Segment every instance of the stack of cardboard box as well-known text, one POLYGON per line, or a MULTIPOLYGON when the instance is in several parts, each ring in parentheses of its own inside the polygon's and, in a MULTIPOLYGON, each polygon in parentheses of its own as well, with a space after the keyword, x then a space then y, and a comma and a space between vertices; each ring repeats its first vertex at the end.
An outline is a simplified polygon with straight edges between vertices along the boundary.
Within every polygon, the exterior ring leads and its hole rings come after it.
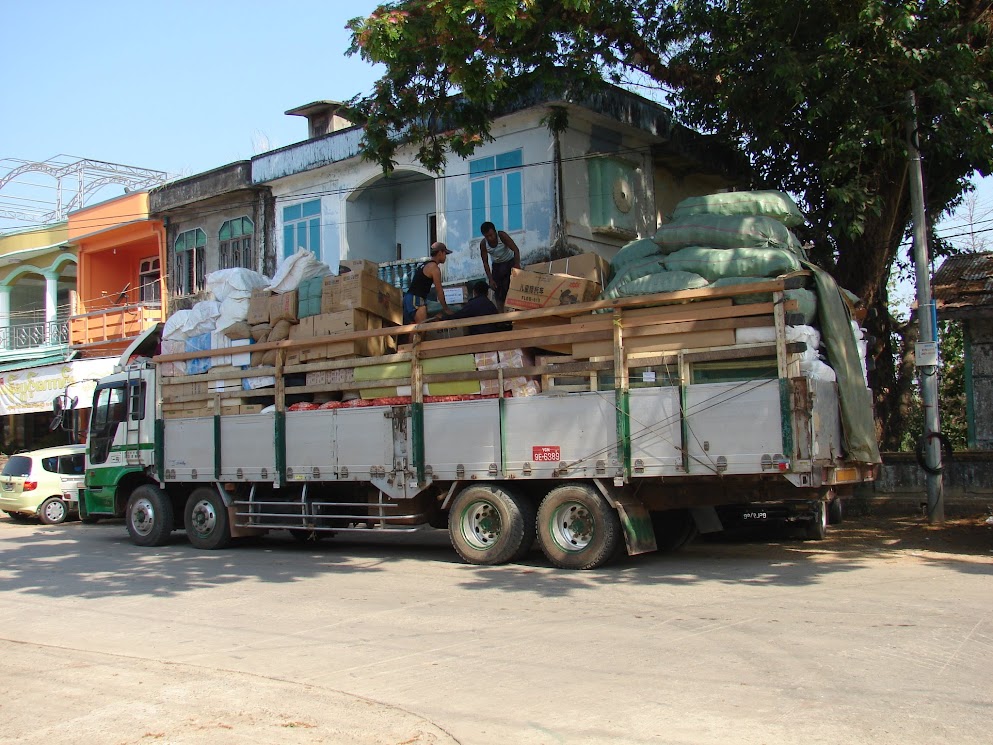
POLYGON ((402 319, 402 303, 400 290, 378 278, 378 264, 364 260, 340 262, 350 270, 346 273, 325 277, 322 283, 320 313, 300 319, 290 330, 289 338, 293 340, 328 337, 327 343, 292 349, 287 356, 287 365, 303 364, 323 359, 385 355, 396 351, 395 336, 384 336, 346 341, 334 341, 335 336, 350 332, 382 329, 399 324, 402 319))

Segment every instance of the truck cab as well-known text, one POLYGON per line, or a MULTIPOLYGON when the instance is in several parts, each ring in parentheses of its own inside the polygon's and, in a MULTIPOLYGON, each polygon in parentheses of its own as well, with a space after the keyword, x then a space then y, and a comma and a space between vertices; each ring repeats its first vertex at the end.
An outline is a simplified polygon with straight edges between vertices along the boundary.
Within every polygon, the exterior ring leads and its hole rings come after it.
POLYGON ((99 381, 93 395, 92 411, 86 449, 86 480, 80 503, 80 513, 83 518, 122 515, 129 494, 136 485, 148 482, 154 459, 156 395, 154 364, 144 354, 154 354, 158 344, 159 326, 148 331, 123 353, 116 372, 99 381))

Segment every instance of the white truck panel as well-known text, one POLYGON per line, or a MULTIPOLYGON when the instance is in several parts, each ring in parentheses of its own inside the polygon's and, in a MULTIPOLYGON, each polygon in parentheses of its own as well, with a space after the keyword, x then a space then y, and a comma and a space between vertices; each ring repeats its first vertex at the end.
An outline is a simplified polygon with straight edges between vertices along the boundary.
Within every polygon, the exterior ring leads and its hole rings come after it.
POLYGON ((337 468, 337 441, 335 435, 336 411, 312 411, 286 412, 286 460, 288 480, 333 479, 337 468))
POLYGON ((213 418, 209 417, 170 419, 165 428, 164 450, 165 454, 165 470, 173 472, 172 479, 184 481, 207 480, 213 479, 214 470, 213 433, 213 418))
POLYGON ((783 454, 782 427, 779 381, 775 378, 743 382, 699 384, 688 386, 686 407, 690 474, 717 473, 719 457, 727 458, 725 474, 762 474, 762 455, 783 454))
POLYGON ((636 389, 630 390, 630 416, 631 456, 633 464, 641 460, 643 471, 636 470, 636 476, 672 476, 682 473, 681 436, 679 397, 679 389, 674 387, 636 389))
POLYGON ((526 464, 530 464, 533 479, 552 477, 561 461, 569 465, 568 477, 595 477, 597 460, 606 461, 608 470, 612 461, 616 460, 616 412, 614 392, 572 393, 566 396, 537 396, 505 400, 506 455, 508 473, 520 474, 526 464))
POLYGON ((499 402, 495 399, 470 402, 435 403, 424 406, 424 453, 426 466, 430 466, 434 479, 458 479, 458 466, 463 466, 465 478, 477 477, 487 478, 491 463, 499 468, 501 461, 499 415, 499 402))
POLYGON ((349 410, 335 410, 333 419, 338 450, 339 479, 357 481, 367 481, 371 479, 373 469, 383 468, 388 472, 393 471, 394 459, 393 422, 387 415, 392 411, 390 406, 376 406, 349 410), (343 475, 342 469, 347 469, 347 476, 343 475))
MULTIPOLYGON (((274 414, 248 414, 221 417, 221 437, 222 444, 221 467, 221 478, 228 480, 242 480, 251 481, 265 480, 274 481, 276 477, 274 437, 274 414), (238 470, 241 470, 242 478, 238 479, 238 470)), ((211 479, 213 474, 213 466, 211 466, 211 479)))

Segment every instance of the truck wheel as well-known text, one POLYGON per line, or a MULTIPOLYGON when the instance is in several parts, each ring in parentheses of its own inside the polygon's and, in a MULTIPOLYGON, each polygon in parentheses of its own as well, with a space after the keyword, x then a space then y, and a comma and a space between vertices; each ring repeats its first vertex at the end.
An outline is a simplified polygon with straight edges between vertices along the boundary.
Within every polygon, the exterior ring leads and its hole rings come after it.
POLYGON ((567 484, 554 489, 541 501, 537 516, 537 535, 540 546, 549 560, 558 567, 570 569, 592 569, 602 566, 613 556, 621 541, 621 528, 618 515, 603 496, 587 485, 581 484, 567 484))
POLYGON ((677 551, 697 536, 698 532, 695 522, 689 510, 670 510, 661 512, 651 512, 651 518, 658 551, 664 553, 677 551))
POLYGON ((520 546, 510 561, 520 561, 529 555, 533 548, 536 540, 536 523, 537 507, 531 499, 514 493, 508 494, 515 503, 522 516, 524 531, 520 546))
POLYGON ((41 522, 47 525, 57 525, 65 522, 68 516, 68 509, 63 499, 56 497, 50 497, 42 503, 39 509, 39 518, 41 522))
POLYGON ((824 540, 827 532, 828 518, 826 502, 819 501, 814 503, 812 510, 811 518, 806 527, 806 539, 814 541, 824 540))
POLYGON ((513 496, 498 486, 489 484, 470 486, 462 490, 452 504, 449 514, 449 535, 454 548, 467 563, 482 565, 497 565, 519 558, 529 534, 533 534, 533 527, 528 529, 526 511, 522 509, 522 500, 513 496))
POLYGON ((828 502, 827 511, 828 523, 832 525, 843 523, 843 501, 841 497, 836 496, 828 502))
POLYGON ((202 487, 194 490, 187 501, 184 512, 184 524, 190 543, 198 549, 215 550, 229 546, 232 540, 227 508, 218 492, 214 488, 202 487))
POLYGON ((128 500, 125 513, 127 530, 133 543, 140 546, 150 547, 163 545, 169 541, 174 522, 172 503, 166 494, 156 486, 151 484, 144 484, 134 490, 128 500))

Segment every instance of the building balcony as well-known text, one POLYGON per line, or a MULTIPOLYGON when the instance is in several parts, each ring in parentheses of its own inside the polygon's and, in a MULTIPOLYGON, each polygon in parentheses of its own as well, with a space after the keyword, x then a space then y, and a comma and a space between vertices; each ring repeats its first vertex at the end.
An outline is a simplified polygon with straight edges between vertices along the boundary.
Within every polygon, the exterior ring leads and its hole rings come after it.
POLYGON ((149 327, 164 320, 161 303, 138 303, 92 311, 69 318, 69 344, 75 350, 93 349, 110 352, 123 350, 132 341, 149 327))
POLYGON ((0 327, 0 353, 7 352, 22 351, 45 347, 66 346, 69 342, 69 323, 66 319, 48 322, 38 322, 23 324, 14 324, 4 327, 0 327))

